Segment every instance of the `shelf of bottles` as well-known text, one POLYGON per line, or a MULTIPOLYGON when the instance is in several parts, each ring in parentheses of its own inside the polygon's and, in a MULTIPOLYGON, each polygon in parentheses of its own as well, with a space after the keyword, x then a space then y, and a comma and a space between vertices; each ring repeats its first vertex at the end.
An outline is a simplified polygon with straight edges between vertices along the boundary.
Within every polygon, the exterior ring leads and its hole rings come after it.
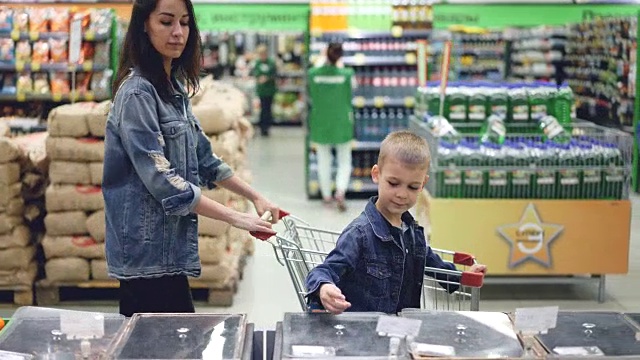
POLYGON ((509 49, 509 63, 507 69, 507 77, 514 80, 537 81, 535 80, 554 81, 561 70, 565 48, 569 31, 568 27, 564 26, 551 27, 549 26, 542 26, 540 27, 525 29, 506 29, 504 32, 504 38, 510 42, 509 49))
POLYGON ((566 48, 565 65, 564 70, 567 76, 567 81, 576 94, 577 104, 577 115, 581 118, 595 122, 602 125, 621 128, 633 133, 634 107, 636 86, 637 18, 633 17, 627 18, 614 18, 572 25, 566 48))
POLYGON ((455 79, 467 81, 479 80, 502 81, 505 77, 505 53, 506 49, 504 37, 502 31, 496 31, 479 34, 454 34, 453 39, 454 46, 453 51, 453 57, 456 63, 454 66, 455 72, 455 79))

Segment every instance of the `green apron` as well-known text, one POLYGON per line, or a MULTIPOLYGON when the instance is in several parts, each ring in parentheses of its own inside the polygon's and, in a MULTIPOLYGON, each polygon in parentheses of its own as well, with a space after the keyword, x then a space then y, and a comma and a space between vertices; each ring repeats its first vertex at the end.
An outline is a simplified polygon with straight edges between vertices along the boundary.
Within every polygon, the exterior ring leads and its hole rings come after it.
POLYGON ((308 76, 308 84, 311 102, 311 112, 309 118, 310 141, 320 144, 341 144, 353 140, 354 127, 352 117, 352 78, 354 74, 353 70, 348 68, 338 68, 329 64, 309 70, 308 76))

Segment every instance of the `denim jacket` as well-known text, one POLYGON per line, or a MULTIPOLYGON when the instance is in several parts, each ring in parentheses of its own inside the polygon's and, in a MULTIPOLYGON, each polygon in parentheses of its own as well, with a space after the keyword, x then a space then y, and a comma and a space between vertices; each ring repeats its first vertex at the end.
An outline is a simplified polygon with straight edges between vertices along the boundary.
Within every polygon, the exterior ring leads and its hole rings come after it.
POLYGON ((162 101, 151 82, 133 70, 117 91, 108 116, 105 140, 103 185, 106 219, 106 254, 109 275, 118 279, 146 278, 167 275, 199 276, 201 269, 198 253, 198 226, 197 215, 192 212, 201 197, 200 185, 214 189, 215 183, 233 176, 230 167, 213 154, 210 143, 192 112, 190 102, 182 86, 174 78, 174 95, 170 102, 162 101))
MULTIPOLYGON (((310 272, 306 280, 306 286, 311 309, 321 308, 319 297, 319 288, 323 283, 335 283, 352 306, 346 311, 396 313, 399 304, 409 304, 405 307, 419 308, 425 271, 425 266, 450 270, 455 270, 455 265, 444 261, 427 246, 423 229, 407 211, 402 217, 403 222, 409 226, 414 238, 414 273, 405 272, 405 253, 402 246, 392 236, 387 222, 374 205, 378 197, 374 197, 367 204, 363 213, 344 229, 337 242, 335 249, 330 252, 325 261, 310 272), (410 277, 408 284, 417 287, 410 292, 414 294, 411 299, 401 299, 403 277, 410 277)), ((448 291, 453 293, 458 287, 449 285, 448 291)), ((437 280, 446 280, 446 276, 436 275, 437 280)), ((448 285, 441 284, 445 289, 448 285)))

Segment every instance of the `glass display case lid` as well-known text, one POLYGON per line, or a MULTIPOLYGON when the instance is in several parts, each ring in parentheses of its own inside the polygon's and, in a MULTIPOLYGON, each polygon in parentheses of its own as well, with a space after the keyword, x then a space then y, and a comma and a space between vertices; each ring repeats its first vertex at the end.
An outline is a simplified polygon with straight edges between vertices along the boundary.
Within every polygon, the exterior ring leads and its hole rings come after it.
POLYGON ((381 313, 346 313, 335 315, 324 313, 286 313, 282 325, 282 358, 291 358, 354 357, 361 358, 388 358, 391 353, 400 355, 406 353, 396 339, 379 335, 376 330, 381 313))
POLYGON ((102 358, 110 344, 122 328, 126 321, 124 316, 117 314, 77 311, 27 306, 19 308, 12 317, 10 321, 0 334, 0 351, 19 353, 32 355, 36 358, 61 359, 102 358))
POLYGON ((403 317, 421 320, 422 324, 418 336, 407 340, 410 352, 416 356, 444 356, 460 358, 471 357, 475 359, 484 358, 491 358, 520 357, 525 353, 515 331, 511 321, 507 314, 497 312, 445 311, 437 311, 405 310, 399 315, 403 317))
POLYGON ((567 311, 558 313, 556 328, 551 329, 545 334, 535 336, 549 353, 557 355, 588 356, 640 356, 640 343, 638 339, 639 328, 627 319, 623 314, 615 312, 589 312, 567 311))
POLYGON ((241 359, 245 335, 246 321, 246 315, 210 314, 134 314, 127 326, 109 351, 108 357, 115 359, 193 359, 216 360, 241 359))

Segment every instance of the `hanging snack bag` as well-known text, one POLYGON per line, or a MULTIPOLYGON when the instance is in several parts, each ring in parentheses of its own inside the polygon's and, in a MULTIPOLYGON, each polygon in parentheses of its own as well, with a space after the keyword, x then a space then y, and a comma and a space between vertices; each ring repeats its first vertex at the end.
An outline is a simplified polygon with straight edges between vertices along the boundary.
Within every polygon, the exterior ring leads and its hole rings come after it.
POLYGON ((67 51, 68 47, 66 39, 50 39, 49 41, 51 57, 51 62, 56 63, 66 63, 68 60, 68 55, 67 51))
POLYGON ((95 97, 99 99, 107 99, 110 95, 110 86, 113 70, 109 69, 101 72, 97 72, 93 74, 91 81, 91 89, 93 92, 95 97))
POLYGON ((50 46, 48 42, 43 40, 33 43, 32 56, 32 62, 43 63, 48 63, 50 60, 50 46))
POLYGON ((25 62, 30 61, 31 57, 31 45, 29 41, 27 40, 21 40, 16 43, 15 48, 15 55, 16 61, 20 61, 25 62))
POLYGON ((16 93, 16 74, 14 73, 4 73, 3 77, 2 78, 2 88, 0 91, 0 93, 8 95, 12 95, 16 93))
POLYGON ((49 95, 51 92, 47 74, 45 73, 37 73, 33 75, 34 80, 33 85, 34 89, 34 93, 40 95, 49 95))
POLYGON ((51 93, 55 94, 68 95, 70 92, 70 84, 69 79, 67 73, 50 73, 51 81, 51 93))
POLYGON ((29 32, 36 32, 40 33, 49 31, 49 10, 45 8, 31 8, 28 10, 29 20, 29 32))
POLYGON ((83 63, 87 61, 93 61, 95 53, 94 46, 95 45, 91 42, 84 42, 82 45, 80 53, 79 62, 79 63, 83 63))
POLYGON ((13 11, 11 8, 5 7, 0 7, 0 31, 7 32, 13 30, 13 11))
POLYGON ((21 10, 16 10, 14 13, 13 21, 14 25, 14 29, 20 32, 28 32, 29 30, 29 15, 26 9, 19 9, 21 10))
POLYGON ((8 64, 12 64, 15 62, 14 41, 11 39, 0 39, 0 63, 8 64))
POLYGON ((24 73, 20 74, 17 81, 16 86, 17 93, 25 94, 29 94, 33 92, 33 81, 30 73, 24 73))
POLYGON ((77 73, 76 78, 76 91, 80 94, 86 94, 89 90, 90 85, 91 81, 91 77, 92 73, 88 72, 80 72, 82 73, 77 73))
POLYGON ((110 51, 111 41, 101 42, 95 44, 95 47, 93 59, 94 64, 98 66, 108 66, 110 62, 110 51))
POLYGON ((113 19, 113 15, 111 9, 94 9, 90 11, 90 23, 89 30, 93 32, 98 36, 104 37, 110 35, 113 19))
POLYGON ((59 32, 70 33, 70 13, 68 9, 62 8, 51 8, 50 11, 50 26, 52 32, 59 32))

